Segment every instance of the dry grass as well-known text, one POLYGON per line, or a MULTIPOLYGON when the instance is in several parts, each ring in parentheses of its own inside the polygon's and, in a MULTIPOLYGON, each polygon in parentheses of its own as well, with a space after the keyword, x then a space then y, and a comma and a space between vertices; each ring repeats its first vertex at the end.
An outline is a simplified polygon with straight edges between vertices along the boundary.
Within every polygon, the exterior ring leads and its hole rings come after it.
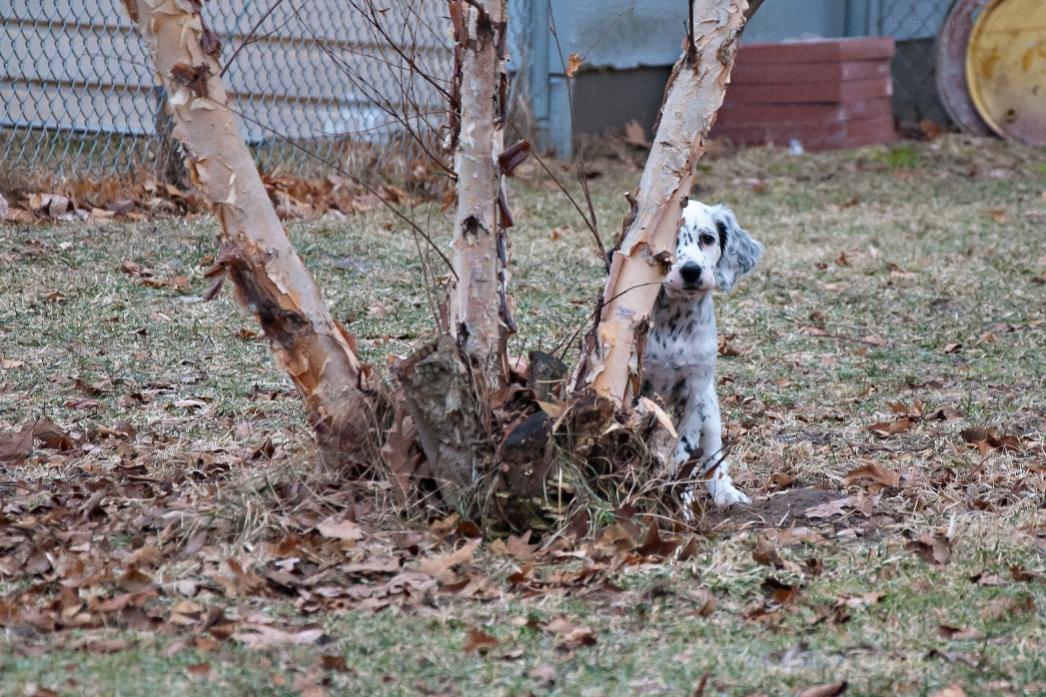
MULTIPOLYGON (((55 560, 78 551, 63 547, 58 509, 74 500, 81 506, 104 481, 104 520, 88 517, 95 552, 120 561, 167 533, 173 550, 200 538, 206 543, 196 555, 165 557, 152 570, 163 609, 179 599, 169 584, 195 578, 195 601, 242 619, 258 612, 287 623, 317 622, 331 639, 326 646, 275 646, 253 651, 234 641, 202 645, 191 626, 28 632, 7 621, 0 693, 21 694, 32 684, 71 694, 298 694, 312 688, 373 694, 687 694, 708 674, 707 694, 791 694, 815 684, 847 680, 852 694, 928 694, 955 682, 972 695, 1042 693, 1044 585, 1014 578, 1010 566, 1041 574, 1046 566, 1046 412, 1046 198, 1046 155, 1043 151, 951 136, 931 143, 799 157, 759 148, 703 162, 698 198, 732 204, 742 224, 768 247, 764 265, 718 303, 720 329, 739 353, 720 362, 720 390, 737 481, 757 501, 749 510, 704 516, 700 541, 686 561, 618 563, 597 544, 533 562, 532 579, 519 586, 507 578, 528 565, 486 540, 469 572, 491 584, 470 599, 440 592, 373 613, 352 603, 310 615, 292 593, 226 593, 208 574, 229 573, 222 560, 237 557, 258 573, 272 569, 267 542, 312 535, 322 517, 355 510, 371 539, 391 548, 418 529, 394 520, 318 471, 297 399, 269 361, 264 343, 227 299, 198 304, 213 253, 211 220, 163 220, 147 224, 0 228, 0 427, 2 433, 41 415, 89 437, 72 452, 39 451, 25 466, 0 466, 0 559, 31 515, 55 560), (148 287, 118 269, 125 258, 191 282, 188 291, 148 287), (960 434, 972 426, 1018 437, 1020 450, 974 450, 960 434), (868 464, 896 473, 899 484, 881 490, 846 474, 868 464), (596 645, 564 647, 554 619, 591 628, 596 645), (867 427, 901 418, 899 402, 911 416, 908 431, 882 438, 867 427), (462 649, 477 626, 500 642, 486 656, 462 649), (806 509, 844 495, 854 498, 838 516, 808 517, 806 509), (603 565, 591 582, 551 583, 558 573, 603 565), (927 563, 916 551, 932 555, 934 538, 951 551, 947 563, 927 563), (122 421, 134 426, 134 438, 100 438, 98 428, 117 429, 122 421), (144 515, 180 509, 165 533, 144 515), (346 657, 345 672, 318 664, 320 653, 346 657), (766 578, 799 590, 778 603, 766 578), (779 538, 792 525, 811 529, 796 542, 779 538), (929 418, 943 407, 953 419, 929 418)), ((432 321, 413 238, 389 214, 375 213, 292 224, 289 231, 335 311, 377 365, 431 337, 432 321)), ((603 269, 586 231, 551 183, 530 167, 515 185, 514 291, 521 334, 510 345, 514 353, 561 346, 587 318, 603 269)), ((593 162, 591 183, 604 237, 611 238, 626 211, 623 194, 639 179, 630 153, 593 162)), ((27 606, 60 596, 57 578, 0 565, 0 598, 27 606)), ((418 205, 414 215, 430 230, 446 229, 435 205, 418 205)), ((335 573, 364 548, 325 555, 335 573)), ((379 583, 338 575, 340 588, 379 583)), ((440 549, 423 540, 415 557, 440 549)))

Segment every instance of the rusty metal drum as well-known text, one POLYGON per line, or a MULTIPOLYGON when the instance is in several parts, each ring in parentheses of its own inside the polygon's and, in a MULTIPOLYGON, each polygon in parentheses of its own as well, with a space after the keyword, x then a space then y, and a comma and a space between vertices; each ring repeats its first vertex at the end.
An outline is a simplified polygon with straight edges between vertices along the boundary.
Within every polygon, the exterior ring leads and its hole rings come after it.
POLYGON ((966 64, 967 48, 974 23, 989 0, 956 0, 949 13, 936 39, 936 85, 941 102, 952 121, 965 133, 978 136, 991 136, 992 131, 980 116, 970 96, 966 80, 966 64))
POLYGON ((966 79, 971 99, 986 124, 1002 137, 1030 144, 1046 144, 1046 0, 993 0, 982 11, 971 32, 966 54, 966 79))

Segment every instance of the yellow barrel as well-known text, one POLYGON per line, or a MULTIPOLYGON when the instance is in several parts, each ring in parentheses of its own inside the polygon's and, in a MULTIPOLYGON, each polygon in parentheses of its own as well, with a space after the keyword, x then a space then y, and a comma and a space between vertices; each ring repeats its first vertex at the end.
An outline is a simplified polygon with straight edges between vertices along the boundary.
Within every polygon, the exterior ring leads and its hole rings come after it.
POLYGON ((971 98, 978 112, 991 129, 1002 137, 1030 144, 1046 144, 1046 0, 993 0, 980 15, 970 35, 965 67, 967 84, 971 98))

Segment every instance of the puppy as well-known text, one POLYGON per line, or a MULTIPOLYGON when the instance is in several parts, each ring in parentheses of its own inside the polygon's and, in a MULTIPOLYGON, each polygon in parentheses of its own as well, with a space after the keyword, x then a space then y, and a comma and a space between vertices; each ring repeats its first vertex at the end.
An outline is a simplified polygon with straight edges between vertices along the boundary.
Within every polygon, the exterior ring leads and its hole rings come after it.
MULTIPOLYGON (((715 383, 717 339, 713 302, 713 290, 727 291, 742 277, 752 271, 762 255, 763 247, 739 226, 732 211, 723 205, 710 206, 692 200, 684 208, 682 225, 677 234, 675 258, 670 271, 663 282, 651 316, 643 363, 642 393, 657 393, 673 413, 679 437, 674 449, 673 466, 678 477, 684 465, 694 459, 696 478, 704 480, 715 504, 725 506, 737 503, 749 503, 750 499, 733 485, 722 448, 722 425, 715 383)), ((693 495, 693 485, 684 490, 684 500, 689 511, 693 495)))

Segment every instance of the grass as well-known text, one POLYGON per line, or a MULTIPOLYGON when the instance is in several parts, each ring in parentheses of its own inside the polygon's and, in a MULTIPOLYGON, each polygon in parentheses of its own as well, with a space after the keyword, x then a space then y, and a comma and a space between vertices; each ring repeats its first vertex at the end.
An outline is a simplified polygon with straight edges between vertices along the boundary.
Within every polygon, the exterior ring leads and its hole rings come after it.
MULTIPOLYGON (((1043 584, 1014 579, 1010 566, 1041 574, 1046 566, 1046 412, 1046 169, 1046 151, 950 136, 929 143, 800 156, 766 148, 724 154, 704 162, 697 197, 731 204, 743 225, 768 248, 763 265, 717 302, 720 328, 741 355, 720 360, 720 391, 738 484, 757 500, 750 511, 706 518, 695 557, 684 561, 646 560, 602 569, 593 583, 561 584, 539 593, 521 592, 506 579, 524 565, 484 543, 470 571, 489 580, 491 590, 471 598, 440 592, 374 612, 347 601, 316 611, 294 593, 231 591, 215 580, 230 557, 261 573, 269 543, 307 533, 319 515, 353 506, 324 490, 285 506, 286 489, 316 485, 310 437, 297 399, 226 292, 212 303, 196 303, 214 254, 211 219, 0 228, 0 375, 0 433, 44 415, 69 431, 87 434, 129 422, 133 439, 88 437, 72 452, 40 451, 24 465, 0 467, 0 621, 8 633, 0 645, 0 695, 47 689, 63 694, 329 694, 580 695, 691 694, 708 674, 706 694, 795 694, 806 687, 845 680, 852 695, 927 695, 955 683, 971 695, 1041 694, 1046 688, 1043 584), (151 544, 164 551, 203 535, 203 548, 142 564, 154 580, 159 621, 50 630, 14 617, 12 607, 72 606, 55 573, 33 573, 20 530, 30 530, 57 567, 76 555, 104 557, 123 574, 129 556, 151 544), (168 620, 186 579, 198 584, 188 596, 239 624, 254 619, 323 628, 322 642, 254 647, 168 620), (865 498, 872 514, 815 519, 781 501, 812 488, 865 498), (948 406, 958 418, 917 420, 909 431, 881 439, 866 427, 898 417, 889 404, 919 402, 925 415, 948 406), (1021 438, 1021 452, 974 451, 959 434, 967 427, 989 427, 1021 438), (763 565, 752 557, 776 530, 794 525, 816 529, 821 541, 775 545, 779 559, 763 565), (899 473, 901 485, 878 492, 846 481, 846 473, 869 462, 899 473), (189 289, 153 288, 119 269, 125 259, 150 268, 158 279, 186 275, 189 289), (927 563, 909 547, 921 535, 947 536, 950 561, 927 563), (565 646, 553 622, 591 629, 594 645, 565 646), (96 490, 108 491, 99 516, 63 517, 96 490), (477 627, 499 642, 484 655, 463 648, 477 627), (767 577, 800 589, 784 604, 768 598, 767 577), (165 525, 148 523, 151 509, 169 516, 165 525), (269 438, 273 457, 256 454, 269 438)), ((388 354, 404 355, 431 335, 433 325, 414 238, 387 213, 377 210, 352 217, 292 223, 288 230, 338 318, 358 337, 364 357, 382 367, 388 354)), ((586 320, 604 271, 587 231, 554 187, 531 166, 513 185, 513 294, 520 331, 509 351, 559 347, 586 320)), ((605 239, 616 233, 639 173, 627 154, 590 162, 594 202, 605 239)), ((369 535, 427 535, 423 528, 362 508, 369 535)), ((584 557, 537 561, 535 574, 602 564, 598 546, 584 557)), ((441 240, 447 227, 436 205, 420 204, 413 214, 441 240)), ((80 601, 116 597, 121 580, 76 589, 80 601)), ((339 552, 331 567, 365 555, 369 547, 339 552)))

